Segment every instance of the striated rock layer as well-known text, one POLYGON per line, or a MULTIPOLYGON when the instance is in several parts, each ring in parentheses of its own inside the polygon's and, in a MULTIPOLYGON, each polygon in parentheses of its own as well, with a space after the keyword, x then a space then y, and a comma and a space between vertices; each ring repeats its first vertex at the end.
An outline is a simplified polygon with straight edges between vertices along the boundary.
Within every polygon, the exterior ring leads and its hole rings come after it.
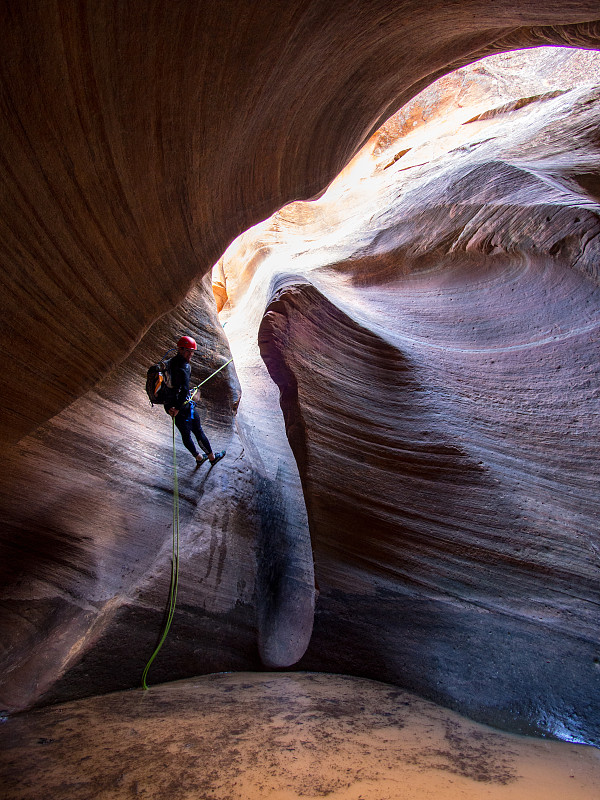
POLYGON ((271 377, 279 385, 288 438, 298 464, 308 513, 319 595, 312 639, 301 667, 366 675, 397 683, 494 724, 597 743, 600 640, 598 625, 600 542, 597 528, 600 427, 598 345, 600 313, 600 204, 579 177, 598 164, 598 88, 582 86, 520 103, 518 97, 478 114, 466 106, 452 128, 440 131, 435 116, 423 131, 372 149, 371 175, 363 161, 350 168, 319 202, 288 207, 231 247, 214 274, 227 296, 224 311, 232 347, 240 331, 257 324, 259 349, 271 377))
MULTIPOLYGON (((0 560, 0 627, 2 631, 0 709, 10 712, 35 704, 140 685, 141 674, 161 631, 171 572, 173 480, 172 423, 161 407, 151 408, 144 391, 143 365, 159 359, 173 344, 174 331, 193 330, 200 350, 193 364, 192 381, 197 384, 232 356, 216 315, 208 283, 190 292, 184 304, 156 324, 128 359, 97 387, 7 452, 0 500, 3 511, 2 556, 0 560)), ((262 439, 242 408, 236 422, 241 390, 232 364, 202 387, 198 412, 214 449, 227 449, 227 458, 212 470, 198 468, 177 437, 181 564, 176 615, 168 643, 151 668, 149 682, 209 672, 294 664, 302 656, 312 632, 314 600, 312 555, 297 471, 287 443, 280 411, 270 428, 286 446, 281 456, 262 457, 257 443, 262 439)), ((271 383, 272 405, 277 406, 277 388, 271 383)), ((263 412, 262 425, 270 421, 263 412)))
POLYGON ((599 46, 596 2, 540 9, 537 3, 404 4, 390 11, 389 3, 199 4, 136 3, 68 6, 57 2, 2 4, 0 257, 2 261, 4 370, 2 517, 1 709, 9 710, 136 685, 160 629, 171 569, 171 421, 143 398, 144 371, 186 330, 201 342, 198 381, 233 355, 236 363, 208 384, 203 396, 207 433, 229 456, 212 471, 197 471, 179 447, 183 563, 177 613, 167 647, 150 672, 151 681, 222 670, 289 666, 347 672, 393 681, 489 722, 598 744, 598 402, 598 89, 548 86, 472 106, 443 137, 406 138, 371 143, 373 162, 356 189, 339 182, 317 203, 293 203, 255 235, 247 233, 220 264, 227 343, 202 276, 241 230, 293 199, 321 193, 383 118, 439 75, 488 53, 545 43, 599 46))
POLYGON ((312 0, 290 3, 238 0, 214 4, 162 0, 68 4, 61 0, 0 4, 3 52, 0 74, 1 98, 0 225, 3 307, 0 347, 7 362, 2 396, 1 439, 16 440, 64 408, 127 355, 153 321, 182 301, 194 281, 206 273, 236 235, 293 199, 311 197, 322 191, 374 130, 403 103, 441 74, 492 52, 551 43, 594 48, 600 43, 600 16, 596 0, 562 3, 468 0, 455 4, 408 1, 390 8, 388 0, 353 3, 312 0), (35 380, 44 390, 32 406, 18 351, 23 340, 36 343, 35 380), (69 370, 56 368, 66 358, 69 370))

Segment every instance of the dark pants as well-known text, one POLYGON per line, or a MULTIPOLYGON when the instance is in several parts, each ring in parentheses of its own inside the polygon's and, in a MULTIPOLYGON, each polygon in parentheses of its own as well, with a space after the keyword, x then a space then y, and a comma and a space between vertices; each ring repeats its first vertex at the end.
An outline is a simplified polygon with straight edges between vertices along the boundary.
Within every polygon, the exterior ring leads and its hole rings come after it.
POLYGON ((180 433, 182 441, 187 450, 195 457, 199 454, 192 439, 192 433, 193 433, 203 451, 208 455, 212 450, 211 446, 202 428, 198 416, 197 411, 193 403, 187 403, 177 414, 174 419, 176 426, 180 433))

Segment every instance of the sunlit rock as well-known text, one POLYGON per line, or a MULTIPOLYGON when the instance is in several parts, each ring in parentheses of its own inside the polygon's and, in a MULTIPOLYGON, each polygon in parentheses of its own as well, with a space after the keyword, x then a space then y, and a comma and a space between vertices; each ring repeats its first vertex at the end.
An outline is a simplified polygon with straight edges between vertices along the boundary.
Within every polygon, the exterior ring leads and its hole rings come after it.
POLYGON ((3 308, 0 347, 6 362, 2 386, 0 428, 2 439, 17 440, 91 388, 132 350, 153 321, 177 305, 238 234, 292 200, 318 195, 388 116, 438 76, 492 52, 551 43, 596 48, 600 42, 597 0, 543 6, 508 0, 427 6, 412 0, 398 10, 379 0, 333 6, 326 0, 282 4, 277 0, 207 4, 133 1, 124 8, 117 4, 71 4, 54 0, 42 3, 9 3, 0 11, 2 30, 0 137, 2 143, 0 225, 3 308), (34 380, 43 390, 32 405, 20 351, 26 342, 35 346, 34 380))
POLYGON ((204 672, 299 665, 371 676, 401 684, 491 723, 597 742, 596 507, 598 183, 597 90, 549 80, 516 96, 480 97, 436 139, 426 133, 425 109, 448 110, 445 100, 414 108, 396 134, 370 142, 369 154, 347 164, 388 115, 438 76, 488 53, 547 43, 599 46, 598 4, 585 1, 558 8, 525 8, 519 3, 407 6, 401 15, 378 2, 336 7, 316 1, 305 4, 213 4, 129 3, 126 9, 57 3, 11 5, 3 13, 0 233, 3 288, 2 515, 2 709, 10 710, 137 685, 161 629, 171 568, 172 448, 170 421, 160 409, 150 410, 143 392, 144 371, 186 330, 202 342, 195 377, 200 381, 234 354, 236 362, 202 390, 207 433, 229 455, 212 472, 198 471, 179 447, 183 563, 176 616, 167 644, 150 673, 150 683, 204 672), (338 181, 317 203, 288 206, 258 234, 246 234, 221 261, 217 291, 228 344, 203 277, 238 233, 290 201, 320 195, 346 164, 346 176, 362 175, 358 188, 338 181))
POLYGON ((216 269, 229 298, 223 310, 232 347, 258 325, 258 347, 271 378, 279 385, 288 438, 300 470, 315 558, 315 577, 320 590, 311 645, 301 665, 314 669, 366 674, 401 684, 492 723, 546 731, 577 740, 598 740, 598 587, 598 444, 599 208, 590 192, 578 186, 575 177, 598 162, 598 89, 579 79, 571 91, 544 91, 520 103, 518 79, 486 111, 479 71, 494 75, 494 63, 473 69, 478 84, 473 106, 464 105, 449 123, 433 118, 419 130, 359 156, 319 202, 289 206, 232 245, 216 269))

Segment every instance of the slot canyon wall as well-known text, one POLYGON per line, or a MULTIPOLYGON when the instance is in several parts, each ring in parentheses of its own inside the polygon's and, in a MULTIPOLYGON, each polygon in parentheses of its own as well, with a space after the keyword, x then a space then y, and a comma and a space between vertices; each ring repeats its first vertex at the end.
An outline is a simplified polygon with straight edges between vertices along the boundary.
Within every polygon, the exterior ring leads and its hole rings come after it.
POLYGON ((600 55, 537 50, 537 94, 533 94, 532 55, 488 58, 424 91, 384 127, 318 202, 293 204, 236 240, 214 269, 215 289, 244 391, 240 413, 255 384, 261 359, 281 391, 281 406, 303 484, 320 590, 311 645, 300 664, 308 668, 375 675, 432 697, 485 720, 510 727, 519 715, 521 730, 543 730, 586 741, 597 717, 598 659, 597 616, 600 543, 597 526, 599 392, 598 369, 598 201, 576 178, 598 160, 598 87, 593 85, 600 55), (576 61, 587 63, 589 81, 574 86, 576 61))
POLYGON ((600 48, 598 4, 479 3, 436 4, 326 3, 300 3, 164 4, 3 4, 1 248, 3 292, 1 339, 6 362, 2 411, 2 709, 12 712, 34 705, 136 685, 160 629, 171 569, 171 422, 143 399, 144 371, 185 329, 201 343, 193 377, 201 380, 233 355, 236 360, 203 389, 204 423, 215 448, 227 447, 228 457, 211 471, 195 470, 179 448, 183 562, 177 615, 167 644, 150 672, 150 682, 213 671, 289 667, 358 674, 396 683, 491 724, 598 744, 599 633, 598 440, 599 89, 547 73, 543 92, 521 84, 513 97, 495 72, 496 102, 471 78, 468 98, 452 83, 410 107, 370 140, 381 121, 440 76, 492 53, 545 44, 600 48), (319 195, 366 141, 370 145, 316 203, 295 203, 235 242, 217 264, 215 293, 224 309, 218 319, 210 289, 210 269, 236 236, 287 203, 319 195), (464 116, 442 131, 451 93, 463 99, 464 116))

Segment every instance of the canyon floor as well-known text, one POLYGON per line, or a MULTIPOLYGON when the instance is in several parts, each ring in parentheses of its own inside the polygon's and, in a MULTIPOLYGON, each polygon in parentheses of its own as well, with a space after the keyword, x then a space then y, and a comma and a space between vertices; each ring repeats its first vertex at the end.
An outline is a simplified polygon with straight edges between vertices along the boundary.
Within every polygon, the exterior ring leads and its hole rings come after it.
POLYGON ((354 677, 309 673, 223 673, 136 690, 85 699, 18 715, 0 724, 0 793, 9 800, 38 800, 43 797, 77 800, 132 798, 194 800, 289 800, 327 797, 331 800, 418 800, 441 798, 448 800, 564 800, 592 800, 600 783, 600 751, 587 746, 507 734, 473 722, 390 685, 354 677))

